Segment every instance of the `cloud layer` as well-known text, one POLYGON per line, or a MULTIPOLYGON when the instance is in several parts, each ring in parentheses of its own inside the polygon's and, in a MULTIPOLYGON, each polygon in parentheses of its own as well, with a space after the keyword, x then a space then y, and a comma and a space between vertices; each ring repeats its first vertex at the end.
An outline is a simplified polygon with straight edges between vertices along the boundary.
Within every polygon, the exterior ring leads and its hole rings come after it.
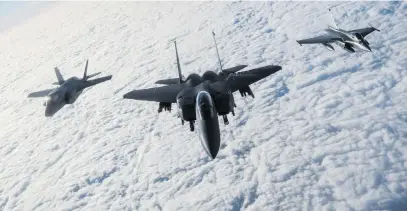
POLYGON ((374 52, 350 54, 340 49, 332 52, 319 45, 299 46, 294 40, 317 35, 328 23, 326 8, 332 5, 322 2, 309 3, 291 2, 124 2, 88 3, 57 3, 54 8, 22 25, 0 34, 2 73, 0 90, 0 210, 208 210, 407 210, 407 139, 406 14, 407 4, 403 2, 347 2, 337 5, 333 10, 339 26, 346 29, 367 27, 369 22, 382 31, 367 36, 374 52), (283 66, 282 71, 251 86, 256 98, 245 98, 235 95, 238 107, 228 126, 221 124, 222 143, 218 158, 210 162, 200 144, 196 132, 190 132, 187 124, 183 126, 174 112, 157 114, 158 103, 123 100, 122 95, 131 89, 152 87, 155 80, 176 76, 175 57, 171 39, 177 38, 183 74, 217 69, 217 62, 211 34, 214 29, 216 33, 224 67, 243 64, 255 67, 271 64, 283 66), (65 77, 81 75, 87 58, 90 58, 88 73, 101 71, 106 74, 113 74, 112 80, 85 91, 75 104, 64 108, 51 119, 45 118, 41 100, 26 99, 27 94, 32 91, 51 87, 56 80, 52 68, 58 65, 65 77))

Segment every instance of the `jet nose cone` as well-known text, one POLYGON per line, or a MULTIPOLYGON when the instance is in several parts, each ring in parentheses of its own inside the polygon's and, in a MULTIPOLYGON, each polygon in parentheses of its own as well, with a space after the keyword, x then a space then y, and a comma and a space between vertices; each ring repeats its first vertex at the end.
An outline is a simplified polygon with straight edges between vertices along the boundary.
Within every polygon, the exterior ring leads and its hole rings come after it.
POLYGON ((208 124, 206 125, 203 124, 198 126, 201 128, 199 129, 200 133, 200 137, 201 143, 205 151, 210 158, 215 159, 219 151, 220 147, 220 137, 219 126, 217 125, 208 124))
POLYGON ((214 146, 212 146, 217 144, 210 144, 208 143, 204 144, 204 143, 202 144, 207 146, 204 146, 205 151, 207 154, 211 159, 215 159, 219 151, 219 147, 214 146))
POLYGON ((60 110, 64 105, 63 103, 50 103, 46 105, 45 113, 45 117, 50 117, 52 116, 60 110))
POLYGON ((212 158, 210 159, 215 159, 217 155, 219 150, 213 150, 212 152, 211 150, 209 154, 208 152, 208 156, 212 158))
POLYGON ((45 112, 45 117, 51 117, 55 114, 55 110, 54 112, 53 109, 49 106, 47 106, 45 112))
POLYGON ((52 117, 53 115, 53 113, 48 111, 45 111, 45 117, 52 117))

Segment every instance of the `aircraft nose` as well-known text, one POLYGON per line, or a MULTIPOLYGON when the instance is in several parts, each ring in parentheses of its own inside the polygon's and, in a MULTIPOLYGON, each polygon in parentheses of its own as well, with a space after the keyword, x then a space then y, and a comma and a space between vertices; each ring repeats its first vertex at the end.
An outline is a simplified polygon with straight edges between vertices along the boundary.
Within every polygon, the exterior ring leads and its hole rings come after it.
POLYGON ((209 93, 205 91, 198 92, 196 99, 196 113, 199 130, 199 136, 203 147, 208 156, 214 159, 217 155, 219 151, 220 145, 220 138, 219 123, 217 117, 217 113, 215 108, 211 97, 209 93))
POLYGON ((48 103, 46 104, 45 113, 45 117, 51 117, 60 110, 63 106, 63 104, 48 103))
POLYGON ((55 112, 54 112, 52 108, 49 104, 46 106, 45 113, 45 117, 52 117, 55 112))
POLYGON ((203 145, 204 149, 207 154, 211 159, 215 159, 219 151, 220 145, 220 138, 214 137, 206 137, 202 139, 201 140, 201 144, 203 145))
POLYGON ((218 153, 219 149, 220 148, 216 149, 212 149, 214 148, 210 149, 209 153, 208 154, 210 158, 211 156, 211 159, 215 159, 218 153))

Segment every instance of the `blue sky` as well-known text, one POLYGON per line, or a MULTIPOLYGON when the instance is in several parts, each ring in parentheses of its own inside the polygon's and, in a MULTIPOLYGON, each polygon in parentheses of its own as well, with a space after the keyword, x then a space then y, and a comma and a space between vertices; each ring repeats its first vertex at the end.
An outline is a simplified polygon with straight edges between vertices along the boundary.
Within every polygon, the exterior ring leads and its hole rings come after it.
POLYGON ((9 14, 11 12, 23 4, 23 2, 0 2, 0 16, 2 17, 9 14))
POLYGON ((21 23, 41 11, 41 9, 42 9, 51 4, 51 2, 24 2, 9 1, 5 2, 0 2, 0 31, 4 30, 14 25, 21 23))

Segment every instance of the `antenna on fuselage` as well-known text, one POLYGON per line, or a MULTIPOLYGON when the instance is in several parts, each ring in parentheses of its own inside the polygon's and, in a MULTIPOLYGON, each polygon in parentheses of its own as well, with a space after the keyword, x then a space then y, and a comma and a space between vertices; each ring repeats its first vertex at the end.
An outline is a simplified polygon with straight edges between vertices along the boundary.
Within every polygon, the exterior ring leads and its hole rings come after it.
POLYGON ((215 34, 213 30, 212 32, 213 36, 216 50, 218 59, 219 67, 219 71, 222 72, 223 72, 222 67, 221 60, 219 54, 217 45, 215 37, 215 34))
POLYGON ((335 29, 339 29, 338 25, 336 24, 335 19, 332 14, 331 12, 331 8, 328 8, 328 12, 332 20, 332 27, 337 28, 335 29))
POLYGON ((182 77, 181 69, 180 67, 179 58, 178 54, 176 41, 174 40, 176 55, 177 65, 179 77, 179 83, 182 83, 183 82, 182 77))

